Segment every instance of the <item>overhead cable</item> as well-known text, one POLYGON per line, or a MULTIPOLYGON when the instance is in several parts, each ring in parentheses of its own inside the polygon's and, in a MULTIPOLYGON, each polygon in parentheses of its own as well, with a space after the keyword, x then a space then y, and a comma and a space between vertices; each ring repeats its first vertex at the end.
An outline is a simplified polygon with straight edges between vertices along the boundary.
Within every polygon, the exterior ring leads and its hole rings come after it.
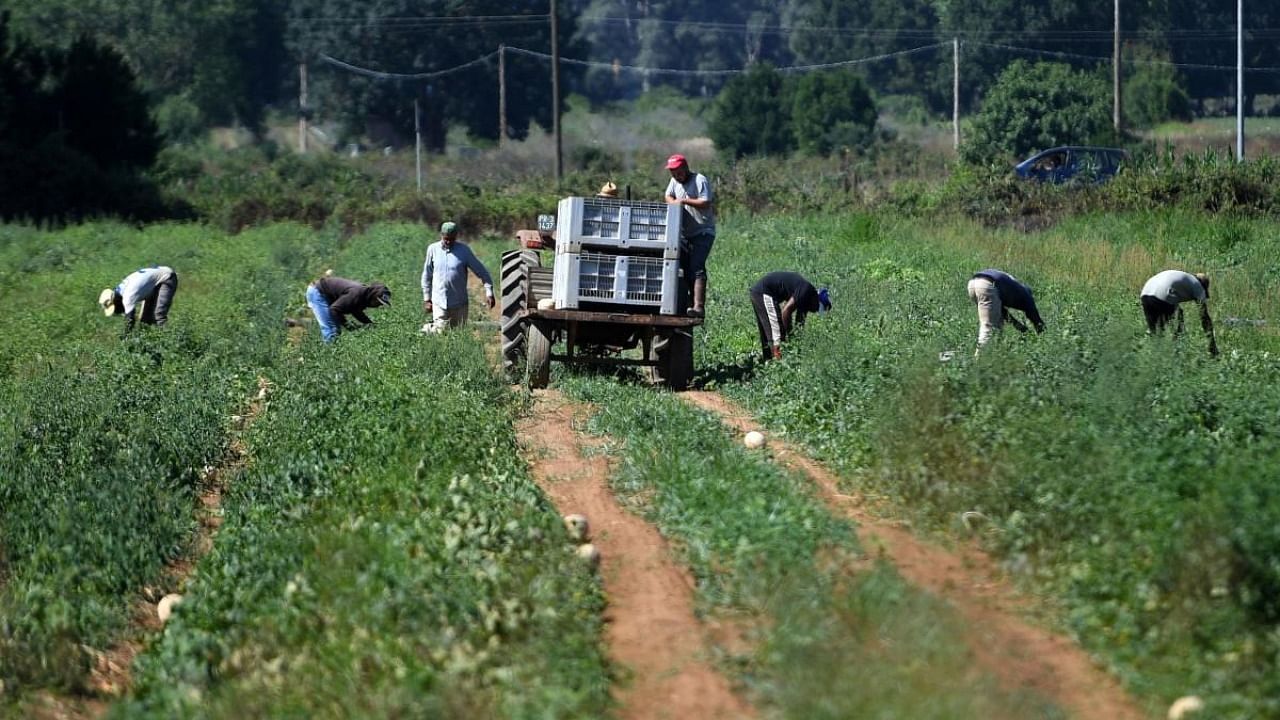
POLYGON ((449 75, 486 62, 497 55, 499 51, 495 50, 491 53, 454 67, 436 71, 417 73, 397 73, 378 71, 353 65, 322 53, 319 56, 322 61, 353 73, 379 80, 425 80, 449 75))

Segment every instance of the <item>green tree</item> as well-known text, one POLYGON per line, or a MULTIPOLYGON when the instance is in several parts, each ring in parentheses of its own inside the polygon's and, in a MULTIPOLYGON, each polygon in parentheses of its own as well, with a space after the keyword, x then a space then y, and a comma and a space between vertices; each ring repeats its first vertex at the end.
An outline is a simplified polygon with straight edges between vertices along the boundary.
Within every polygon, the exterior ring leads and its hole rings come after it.
POLYGON ((1128 76, 1123 85, 1124 109, 1126 123, 1131 126, 1145 128, 1170 120, 1190 121, 1191 117, 1191 103, 1182 79, 1174 66, 1160 63, 1163 57, 1150 51, 1138 52, 1138 59, 1146 61, 1138 65, 1135 71, 1128 76))
POLYGON ((715 100, 708 128, 709 135, 719 149, 734 156, 780 154, 793 149, 794 138, 791 126, 789 89, 782 76, 771 64, 757 64, 728 82, 715 100))
POLYGON ((986 162, 1023 156, 1034 151, 1065 144, 1108 143, 1116 141, 1112 127, 1110 85, 1100 74, 1076 70, 1062 63, 1030 63, 1015 61, 999 77, 988 93, 961 148, 962 157, 969 162, 986 162))
MULTIPOLYGON (((179 114, 188 123, 193 109, 202 125, 238 123, 259 132, 266 107, 279 99, 282 75, 289 70, 283 56, 283 5, 262 0, 210 0, 194 3, 171 0, 7 0, 14 13, 14 26, 37 43, 65 48, 77 37, 86 36, 121 53, 137 76, 139 84, 155 104, 177 97, 187 106, 179 114)), ((180 134, 166 126, 166 133, 180 134)))
MULTIPOLYGON (((938 16, 931 0, 793 0, 788 5, 784 16, 786 24, 795 29, 790 35, 789 45, 798 64, 832 63, 908 50, 937 42, 938 16)), ((893 94, 921 96, 932 108, 941 109, 950 101, 950 75, 947 64, 938 61, 945 56, 934 51, 884 59, 860 65, 856 69, 880 95, 893 94), (934 76, 945 75, 946 84, 934 76)))
MULTIPOLYGON (((502 0, 477 0, 427 9, 417 0, 292 0, 287 45, 292 55, 311 64, 313 106, 320 116, 340 119, 347 137, 363 136, 371 118, 383 121, 409 138, 414 128, 413 99, 418 97, 423 114, 424 141, 430 150, 442 151, 449 126, 462 124, 475 138, 498 138, 497 57, 463 70, 420 80, 377 80, 318 63, 321 53, 367 68, 398 74, 426 74, 450 70, 478 58, 493 54, 501 44, 543 52, 550 50, 549 24, 544 16, 547 5, 523 3, 517 10, 502 0), (507 20, 491 22, 459 19, 491 15, 509 16, 507 20), (512 15, 529 15, 524 21, 512 15)), ((506 61, 508 126, 512 138, 524 138, 535 121, 548 128, 551 123, 549 64, 544 60, 510 53, 506 61)), ((573 35, 572 18, 562 8, 560 33, 567 39, 573 35)))
POLYGON ((827 155, 842 147, 865 147, 873 140, 877 116, 876 105, 866 84, 860 76, 849 70, 814 72, 801 77, 796 83, 792 98, 791 124, 799 149, 812 154, 827 155))

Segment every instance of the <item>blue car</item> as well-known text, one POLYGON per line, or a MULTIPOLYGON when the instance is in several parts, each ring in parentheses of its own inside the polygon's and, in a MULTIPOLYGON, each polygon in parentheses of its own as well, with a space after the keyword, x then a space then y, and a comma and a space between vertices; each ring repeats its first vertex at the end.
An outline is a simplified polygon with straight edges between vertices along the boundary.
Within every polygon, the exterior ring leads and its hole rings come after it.
POLYGON ((1102 183, 1114 176, 1122 163, 1128 160, 1128 152, 1120 148, 1085 146, 1062 146, 1041 151, 1015 166, 1015 172, 1020 178, 1057 184, 1075 180, 1096 183, 1102 183))

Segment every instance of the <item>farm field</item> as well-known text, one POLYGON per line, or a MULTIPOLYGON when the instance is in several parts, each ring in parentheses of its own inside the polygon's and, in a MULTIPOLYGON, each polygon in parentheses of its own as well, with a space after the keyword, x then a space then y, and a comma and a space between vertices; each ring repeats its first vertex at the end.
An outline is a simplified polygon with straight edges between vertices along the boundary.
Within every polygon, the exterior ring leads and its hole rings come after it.
MULTIPOLYGON (((57 232, 2 228, 3 292, 18 321, 0 344, 3 408, 0 502, 0 715, 24 716, 43 707, 46 693, 90 698, 96 655, 132 633, 130 615, 145 587, 184 592, 184 603, 133 664, 132 690, 109 710, 117 717, 276 716, 600 717, 612 711, 610 687, 626 680, 601 641, 606 596, 565 537, 557 511, 532 481, 513 424, 529 407, 495 370, 489 331, 421 337, 417 279, 427 235, 419 226, 383 225, 351 238, 280 225, 228 237, 204 227, 89 225, 57 232), (304 284, 325 269, 391 286, 396 301, 367 328, 324 347, 310 331, 290 336, 283 317, 305 317, 304 284), (91 298, 142 262, 171 263, 182 278, 169 327, 119 340, 120 324, 96 312, 91 298), (227 469, 213 548, 182 578, 172 564, 192 554, 201 489, 234 445, 244 461, 227 469), (260 386, 269 389, 252 422, 235 421, 260 386)), ((1275 716, 1280 639, 1280 497, 1269 482, 1277 466, 1275 289, 1277 226, 1270 222, 1172 214, 1081 217, 1036 234, 876 215, 725 217, 713 256, 708 324, 696 337, 699 382, 752 410, 770 434, 798 444, 838 473, 845 490, 943 543, 978 543, 993 552, 1050 623, 1085 646, 1154 715, 1180 694, 1202 694, 1216 718, 1275 716), (812 318, 778 362, 761 366, 746 287, 771 269, 795 269, 832 288, 835 312, 812 318), (1211 360, 1192 316, 1184 339, 1145 339, 1136 296, 1143 279, 1166 266, 1210 273, 1222 356, 1211 360), (1035 287, 1048 332, 1024 339, 1011 331, 980 358, 971 357, 977 321, 963 289, 972 271, 995 264, 1035 287)), ((601 437, 616 497, 659 529, 694 578, 697 616, 741 626, 743 641, 715 647, 715 664, 761 717, 1069 717, 1052 698, 1012 688, 973 662, 961 619, 861 544, 850 521, 822 504, 810 482, 761 453, 747 453, 720 419, 630 377, 556 371, 553 383, 590 411, 581 432, 601 437)), ((508 241, 489 237, 474 244, 492 271, 508 241)))

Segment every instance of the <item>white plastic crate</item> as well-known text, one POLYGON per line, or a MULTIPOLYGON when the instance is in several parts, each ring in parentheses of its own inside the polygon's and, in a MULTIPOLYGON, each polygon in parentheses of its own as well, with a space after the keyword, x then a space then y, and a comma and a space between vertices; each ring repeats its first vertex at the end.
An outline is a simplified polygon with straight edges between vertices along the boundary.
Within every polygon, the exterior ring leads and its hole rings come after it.
POLYGON ((657 257, 604 254, 585 252, 579 253, 557 253, 554 266, 553 298, 558 309, 589 309, 590 303, 605 303, 654 307, 662 314, 676 314, 679 286, 679 264, 677 260, 657 257))
POLYGON ((590 197, 569 197, 561 200, 558 206, 556 247, 558 253, 578 253, 595 248, 599 249, 660 251, 665 259, 678 259, 680 250, 680 226, 681 216, 679 206, 656 202, 632 201, 590 197))

